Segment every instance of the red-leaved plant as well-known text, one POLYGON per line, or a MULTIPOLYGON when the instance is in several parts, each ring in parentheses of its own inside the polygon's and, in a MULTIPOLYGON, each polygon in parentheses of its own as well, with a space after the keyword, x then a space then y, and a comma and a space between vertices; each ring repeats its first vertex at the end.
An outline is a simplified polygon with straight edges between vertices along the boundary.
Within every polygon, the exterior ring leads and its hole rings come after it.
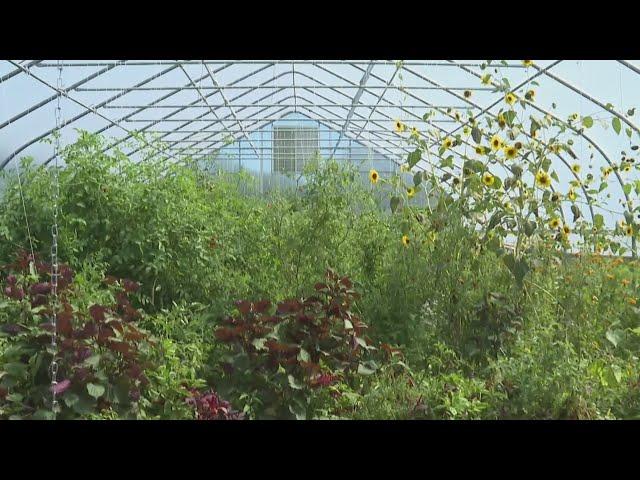
POLYGON ((195 409, 197 420, 240 420, 244 419, 244 413, 232 409, 231 404, 227 401, 221 399, 217 393, 212 390, 201 392, 196 389, 190 389, 191 395, 186 399, 186 403, 195 409))
POLYGON ((340 276, 329 269, 324 282, 315 284, 316 294, 307 298, 286 300, 274 306, 266 300, 256 302, 236 301, 237 314, 226 319, 215 332, 216 339, 232 346, 232 351, 223 365, 228 391, 239 399, 256 399, 252 403, 253 415, 259 418, 314 418, 318 405, 313 401, 319 392, 356 373, 372 373, 377 367, 372 360, 366 360, 367 353, 374 348, 364 336, 366 325, 353 310, 354 303, 359 297, 349 278, 340 276))
POLYGON ((25 418, 52 418, 51 399, 54 390, 58 398, 58 418, 75 418, 98 413, 105 409, 113 409, 122 418, 135 418, 141 393, 148 383, 144 370, 149 367, 146 356, 150 341, 147 334, 134 324, 140 315, 128 296, 139 288, 135 282, 107 277, 101 289, 110 292, 101 298, 113 298, 112 302, 91 304, 90 299, 80 298, 74 285, 74 271, 64 264, 59 266, 60 278, 58 284, 59 306, 57 313, 57 355, 58 362, 57 385, 51 387, 49 368, 52 359, 51 334, 53 330, 51 304, 50 264, 21 252, 15 262, 0 268, 0 279, 5 278, 2 287, 6 301, 0 301, 0 335, 7 337, 9 346, 0 357, 0 369, 3 373, 0 382, 0 391, 5 392, 0 398, 0 417, 25 418))

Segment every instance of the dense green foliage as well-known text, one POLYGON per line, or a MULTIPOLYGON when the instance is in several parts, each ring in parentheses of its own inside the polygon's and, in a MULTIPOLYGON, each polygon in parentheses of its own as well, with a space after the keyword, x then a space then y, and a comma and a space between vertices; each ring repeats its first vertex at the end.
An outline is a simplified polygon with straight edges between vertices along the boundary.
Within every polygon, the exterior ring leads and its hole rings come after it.
MULTIPOLYGON (((638 365, 640 310, 636 305, 640 283, 637 264, 591 254, 569 255, 541 240, 510 260, 500 248, 492 248, 487 231, 470 225, 468 202, 439 193, 428 208, 382 208, 368 187, 363 187, 355 170, 329 160, 309 164, 304 189, 258 197, 242 194, 241 176, 211 176, 192 166, 150 160, 136 164, 121 153, 103 154, 101 138, 84 134, 64 151, 66 167, 60 171, 60 256, 74 273, 61 293, 66 314, 60 341, 69 350, 59 353, 61 392, 61 418, 240 418, 305 418, 491 419, 502 418, 634 418, 640 416, 640 369, 638 365), (87 324, 111 329, 101 336, 87 324)), ((26 209, 35 252, 46 260, 50 246, 51 171, 24 162, 22 179, 24 207, 16 179, 9 174, 0 207, 0 298, 0 418, 48 418, 48 349, 46 262, 29 263, 29 245, 24 214, 26 209)), ((411 203, 405 194, 398 202, 411 203)))

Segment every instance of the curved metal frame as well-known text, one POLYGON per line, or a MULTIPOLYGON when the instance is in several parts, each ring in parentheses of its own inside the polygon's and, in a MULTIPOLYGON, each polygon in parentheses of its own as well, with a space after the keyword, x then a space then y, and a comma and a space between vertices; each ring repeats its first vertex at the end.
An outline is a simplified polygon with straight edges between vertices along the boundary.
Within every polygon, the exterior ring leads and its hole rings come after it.
MULTIPOLYGON (((491 111, 501 103, 502 96, 484 106, 462 95, 462 90, 493 91, 495 86, 462 85, 448 86, 437 82, 417 69, 456 68, 480 79, 480 63, 452 61, 410 61, 402 62, 371 60, 351 61, 240 60, 236 61, 187 60, 139 61, 118 60, 101 62, 63 61, 64 68, 90 68, 94 69, 68 87, 59 90, 35 70, 57 68, 57 63, 40 60, 21 61, 5 60, 14 68, 0 77, 0 88, 9 90, 13 79, 24 74, 52 90, 53 94, 0 121, 0 133, 62 97, 82 108, 81 112, 61 123, 63 128, 75 124, 91 114, 107 123, 95 132, 100 133, 115 129, 124 133, 103 148, 108 151, 135 137, 141 138, 141 145, 127 153, 134 154, 144 147, 150 147, 150 155, 180 160, 187 150, 198 157, 219 149, 227 137, 237 141, 246 141, 255 155, 260 158, 263 148, 252 141, 251 134, 293 113, 301 115, 336 132, 337 139, 330 150, 335 155, 344 139, 361 144, 399 163, 397 157, 410 151, 402 135, 385 135, 394 120, 393 112, 399 112, 403 120, 430 127, 444 135, 454 135, 463 125, 448 131, 445 126, 454 117, 447 109, 472 109, 476 119, 491 111), (101 87, 92 82, 108 72, 139 67, 158 67, 158 71, 131 85, 101 87), (418 92, 441 91, 462 105, 435 105, 418 92), (156 85, 176 69, 181 70, 189 82, 174 86, 156 85), (101 92, 108 95, 94 106, 80 100, 74 93, 101 92), (194 90, 199 98, 188 102, 166 102, 185 90, 194 90), (222 83, 217 75, 225 75, 233 65, 243 65, 247 70, 222 83), (131 98, 136 91, 157 96, 147 101, 131 101, 127 104, 117 104, 118 100, 131 98), (398 86, 397 77, 405 71, 418 81, 418 85, 398 86), (390 92, 402 92, 412 103, 405 105, 388 99, 390 92), (285 70, 261 81, 260 74, 277 65, 285 65, 285 70), (139 136, 158 133, 157 140, 166 144, 163 149, 139 136), (426 121, 418 114, 419 109, 435 111, 437 116, 426 121), (205 74, 195 77, 186 69, 201 65, 205 74), (144 113, 166 111, 157 118, 143 118, 144 113), (107 113, 125 109, 125 114, 113 119, 107 113), (182 112, 188 112, 188 118, 179 118, 182 112), (203 109, 194 114, 188 109, 203 109), (373 100, 361 100, 365 94, 373 100), (140 129, 130 127, 141 123, 140 129), (182 137, 168 139, 170 135, 182 137)), ((640 128, 625 115, 550 70, 563 62, 559 59, 541 68, 534 64, 530 75, 511 90, 517 90, 541 75, 548 78, 616 117, 640 137, 640 128)), ((564 121, 535 103, 523 99, 530 107, 569 128, 597 151, 608 165, 615 166, 605 149, 579 128, 564 121)), ((39 132, 0 161, 0 169, 37 142, 54 133, 54 128, 39 132)), ((624 182, 615 168, 614 174, 621 188, 627 211, 631 211, 629 195, 623 189, 624 182)), ((526 68, 518 62, 491 64, 492 68, 505 69, 526 68)), ((617 63, 640 75, 640 67, 622 59, 617 63)), ((585 187, 580 184, 593 219, 592 200, 585 187)), ((415 168, 440 168, 423 158, 415 168)), ((569 162, 558 153, 556 158, 571 171, 569 162)), ((436 147, 438 140, 427 140, 428 149, 436 147)), ((632 250, 636 250, 635 237, 632 250)), ((44 163, 53 161, 51 156, 44 163)))

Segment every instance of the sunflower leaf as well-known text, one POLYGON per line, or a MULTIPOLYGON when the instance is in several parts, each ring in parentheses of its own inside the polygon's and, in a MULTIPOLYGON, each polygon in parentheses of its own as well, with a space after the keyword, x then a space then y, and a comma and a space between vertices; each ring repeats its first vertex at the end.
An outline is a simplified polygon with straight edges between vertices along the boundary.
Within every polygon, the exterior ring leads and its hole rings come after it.
POLYGON ((477 127, 473 127, 471 133, 473 139, 476 144, 480 144, 482 139, 480 129, 477 127))
POLYGON ((409 168, 412 168, 420 161, 422 153, 420 149, 417 149, 410 153, 409 153, 407 161, 409 168))
POLYGON ((607 340, 612 343, 614 347, 618 347, 617 346, 624 338, 624 331, 620 330, 608 330, 605 335, 607 340))
POLYGON ((395 213, 398 207, 400 202, 400 198, 397 196, 393 196, 390 200, 390 207, 392 212, 395 213))
POLYGON ((516 259, 514 255, 510 253, 503 257, 503 261, 507 267, 511 272, 514 276, 517 283, 519 287, 522 287, 524 278, 530 269, 528 263, 523 259, 516 259))
POLYGON ((613 117, 612 121, 611 123, 613 128, 617 135, 618 134, 619 134, 622 128, 620 119, 617 117, 613 117))

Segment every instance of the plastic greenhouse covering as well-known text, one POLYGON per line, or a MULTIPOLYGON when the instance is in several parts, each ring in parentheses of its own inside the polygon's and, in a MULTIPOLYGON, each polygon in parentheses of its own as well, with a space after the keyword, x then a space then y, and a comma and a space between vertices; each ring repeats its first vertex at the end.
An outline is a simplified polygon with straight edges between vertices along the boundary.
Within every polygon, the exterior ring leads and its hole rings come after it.
MULTIPOLYGON (((627 170, 619 167, 635 154, 640 133, 634 109, 640 102, 640 61, 545 61, 387 60, 338 61, 234 60, 111 60, 107 61, 5 60, 0 62, 0 169, 17 168, 22 157, 32 157, 36 163, 50 164, 55 158, 48 140, 56 130, 55 109, 59 98, 62 115, 60 133, 62 146, 73 143, 81 129, 108 137, 105 152, 117 148, 141 161, 159 155, 171 161, 214 158, 220 168, 248 171, 258 177, 263 190, 274 178, 299 169, 300 151, 314 150, 322 156, 360 163, 364 179, 372 167, 383 175, 399 170, 409 157, 409 175, 424 169, 456 176, 480 139, 468 127, 487 118, 498 118, 505 109, 505 91, 517 94, 523 120, 554 122, 554 128, 571 132, 571 141, 549 155, 561 186, 577 179, 575 165, 595 178, 591 188, 579 183, 575 202, 592 219, 599 217, 612 229, 626 214, 635 217, 639 185, 637 164, 627 170), (442 162, 441 140, 455 137, 450 160, 442 162), (409 140, 416 133, 426 142, 419 158, 409 156, 416 148, 409 140), (523 93, 535 88, 535 99, 523 93), (602 171, 608 179, 601 182, 602 171)), ((571 201, 562 207, 569 217, 571 201)), ((536 136, 532 129, 525 136, 536 136)))

